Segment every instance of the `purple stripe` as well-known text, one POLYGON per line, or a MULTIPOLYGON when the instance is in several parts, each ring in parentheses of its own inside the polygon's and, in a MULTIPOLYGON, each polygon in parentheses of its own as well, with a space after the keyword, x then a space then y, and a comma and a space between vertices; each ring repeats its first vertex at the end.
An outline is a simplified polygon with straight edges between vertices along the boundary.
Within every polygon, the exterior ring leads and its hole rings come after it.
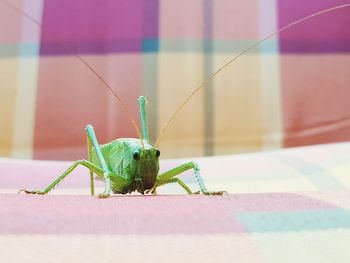
POLYGON ((95 197, 85 196, 36 196, 15 194, 9 195, 1 194, 0 199, 0 234, 7 234, 147 234, 208 234, 231 233, 245 233, 246 231, 239 221, 235 219, 234 213, 268 211, 285 211, 334 208, 320 201, 296 195, 272 194, 235 195, 218 197, 204 196, 191 196, 187 195, 177 196, 114 196, 105 200, 101 200, 95 197))
POLYGON ((91 41, 79 42, 77 41, 68 43, 66 42, 59 42, 61 43, 53 42, 49 43, 47 42, 41 46, 40 51, 40 55, 50 55, 73 54, 103 54, 112 53, 140 52, 142 49, 142 40, 136 39, 130 39, 128 40, 124 39, 122 40, 117 40, 91 41))
POLYGON ((66 0, 58 1, 46 1, 43 12, 41 41, 42 45, 41 50, 41 54, 47 55, 48 54, 99 53, 124 52, 129 52, 142 51, 142 44, 145 39, 154 38, 158 38, 158 0, 149 1, 145 0, 124 1, 122 0, 105 0, 102 4, 95 0, 78 0, 74 1, 66 0))
POLYGON ((280 42, 280 51, 283 53, 339 53, 350 52, 350 39, 328 40, 329 39, 319 40, 303 40, 285 39, 281 39, 280 42))
POLYGON ((153 39, 158 38, 159 24, 159 0, 147 0, 144 4, 143 11, 144 9, 143 16, 143 24, 142 22, 143 30, 143 37, 145 38, 149 38, 153 39))
MULTIPOLYGON (((350 8, 345 8, 338 10, 318 16, 302 23, 302 24, 295 26, 280 34, 279 38, 280 42, 280 49, 282 53, 319 53, 332 52, 336 53, 343 52, 349 52, 350 48, 350 8)), ((292 22, 325 9, 348 3, 348 1, 342 0, 307 1, 299 0, 291 1, 289 0, 278 0, 278 14, 279 28, 283 27, 292 22)))

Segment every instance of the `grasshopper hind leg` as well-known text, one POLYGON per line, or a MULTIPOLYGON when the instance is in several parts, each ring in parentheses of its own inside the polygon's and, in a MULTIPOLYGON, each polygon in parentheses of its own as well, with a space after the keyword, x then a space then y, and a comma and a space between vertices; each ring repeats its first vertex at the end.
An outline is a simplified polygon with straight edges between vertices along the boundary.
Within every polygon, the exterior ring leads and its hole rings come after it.
POLYGON ((99 177, 104 178, 105 184, 105 191, 97 196, 101 198, 105 198, 110 196, 110 179, 109 177, 110 171, 109 171, 99 146, 92 126, 87 124, 86 129, 87 136, 88 154, 89 160, 79 160, 77 161, 52 183, 48 187, 43 190, 29 190, 23 189, 19 190, 19 193, 22 192, 29 194, 46 194, 50 191, 79 165, 82 165, 86 167, 90 170, 90 190, 92 196, 95 192, 94 189, 94 178, 93 173, 97 174, 99 177), (101 168, 96 165, 92 162, 92 156, 93 146, 98 155, 99 160, 102 166, 101 168))
POLYGON ((91 173, 95 173, 101 175, 103 175, 103 170, 94 164, 89 161, 85 160, 78 160, 72 165, 60 176, 53 182, 43 190, 30 190, 22 189, 18 191, 19 193, 23 192, 27 194, 38 194, 43 195, 48 193, 52 190, 69 174, 74 170, 77 166, 82 165, 86 167, 90 170, 91 173))

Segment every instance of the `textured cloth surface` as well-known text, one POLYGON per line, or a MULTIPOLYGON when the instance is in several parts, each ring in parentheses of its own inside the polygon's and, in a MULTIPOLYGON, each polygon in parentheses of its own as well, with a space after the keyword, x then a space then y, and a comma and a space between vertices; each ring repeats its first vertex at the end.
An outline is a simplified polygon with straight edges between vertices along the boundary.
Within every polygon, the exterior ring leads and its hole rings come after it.
MULTIPOLYGON (((19 188, 43 188, 68 167, 71 162, 33 161, 0 159, 0 192, 0 252, 4 262, 21 262, 35 259, 36 262, 110 262, 116 259, 128 262, 152 262, 159 260, 170 262, 198 261, 207 262, 350 262, 350 143, 334 144, 282 150, 270 152, 197 159, 208 188, 212 190, 226 190, 231 193, 225 196, 181 195, 182 191, 176 184, 159 189, 160 196, 124 195, 115 195, 108 199, 101 200, 89 195, 88 172, 85 168, 76 170, 49 195, 41 196, 14 194, 19 188)), ((166 170, 186 160, 162 160, 162 169, 166 170)), ((190 171, 181 177, 195 190, 196 183, 190 171)))
MULTIPOLYGON (((349 175, 350 165, 350 142, 334 144, 311 146, 256 153, 186 159, 160 159, 160 173, 164 172, 189 161, 196 161, 199 165, 202 174, 209 190, 225 190, 231 193, 260 193, 283 192, 318 191, 346 190, 350 188, 350 179, 349 175)), ((66 170, 73 162, 53 161, 34 161, 2 158, 0 164, 2 169, 0 175, 0 192, 13 193, 22 188, 33 189, 41 189, 45 187, 66 170)), ((89 194, 89 173, 85 167, 79 167, 64 180, 60 184, 51 194, 89 194)), ((169 194, 178 194, 185 193, 176 183, 158 188, 160 193, 169 194)), ((194 190, 199 187, 191 170, 182 174, 180 178, 194 190)), ((96 180, 97 188, 101 190, 102 182, 96 180)))
POLYGON ((21 262, 35 259, 36 262, 57 262, 78 260, 80 262, 109 262, 115 258, 128 262, 154 262, 155 258, 167 262, 190 261, 213 262, 297 262, 350 262, 350 191, 311 195, 295 194, 242 194, 219 197, 193 196, 133 196, 113 197, 107 200, 101 200, 85 196, 26 196, 2 194, 0 200, 0 242, 2 259, 6 262, 21 262))
MULTIPOLYGON (((0 111, 0 156, 41 159, 62 160, 80 159, 87 155, 84 129, 87 124, 94 125, 100 144, 122 137, 135 137, 136 133, 121 106, 101 83, 73 54, 79 54, 104 78, 121 97, 138 124, 137 96, 143 95, 148 98, 148 114, 151 142, 155 141, 159 131, 181 103, 203 80, 244 49, 278 29, 296 20, 324 9, 350 2, 346 0, 305 1, 301 0, 175 0, 103 0, 18 0, 9 2, 24 10, 42 24, 41 28, 0 1, 0 111)), ((251 51, 214 78, 207 88, 193 97, 167 131, 160 144, 163 157, 180 157, 222 154, 303 145, 345 141, 350 140, 349 109, 348 105, 350 73, 350 7, 318 17, 292 28, 251 51)))

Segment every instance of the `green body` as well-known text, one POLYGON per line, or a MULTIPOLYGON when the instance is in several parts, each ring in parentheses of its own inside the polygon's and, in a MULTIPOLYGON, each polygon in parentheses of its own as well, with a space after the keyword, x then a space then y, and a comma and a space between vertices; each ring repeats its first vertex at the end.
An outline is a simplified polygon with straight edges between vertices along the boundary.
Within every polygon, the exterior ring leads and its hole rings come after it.
POLYGON ((177 183, 189 194, 193 193, 185 183, 177 177, 180 173, 193 168, 201 193, 211 195, 222 195, 225 191, 213 192, 208 192, 199 171, 198 165, 193 162, 186 163, 159 175, 159 159, 160 151, 152 146, 149 142, 145 108, 145 98, 141 96, 139 100, 143 138, 138 139, 132 138, 122 138, 103 145, 99 145, 92 126, 87 124, 86 128, 89 160, 78 160, 53 182, 43 190, 19 190, 29 194, 46 194, 50 191, 79 165, 87 167, 90 171, 91 195, 95 195, 94 186, 95 173, 99 179, 104 180, 105 189, 104 192, 98 195, 102 199, 110 196, 111 192, 118 194, 126 194, 136 191, 143 194, 148 193, 156 194, 156 188, 163 185, 171 183, 177 183))
MULTIPOLYGON (((156 155, 156 150, 144 140, 144 145, 145 149, 143 151, 141 144, 140 139, 128 138, 122 138, 100 146, 101 151, 110 172, 111 188, 112 192, 124 194, 137 191, 143 194, 145 190, 150 189, 155 185, 156 180, 159 170, 159 161, 156 155), (137 151, 141 153, 140 160, 135 160, 133 157, 133 153, 137 151), (119 176, 125 179, 124 183, 119 183, 119 176)), ((102 166, 95 151, 93 149, 91 158, 91 162, 98 166, 102 166)), ((100 179, 103 179, 103 176, 99 176, 100 179)))

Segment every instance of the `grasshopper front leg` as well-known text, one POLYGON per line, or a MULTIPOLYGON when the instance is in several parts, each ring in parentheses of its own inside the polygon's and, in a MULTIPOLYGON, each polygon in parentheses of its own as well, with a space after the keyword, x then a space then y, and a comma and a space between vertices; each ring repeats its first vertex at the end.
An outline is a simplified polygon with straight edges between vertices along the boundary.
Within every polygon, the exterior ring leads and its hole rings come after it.
MULTIPOLYGON (((92 144, 94 146, 97 156, 100 162, 101 166, 103 170, 103 176, 104 180, 105 188, 104 192, 99 194, 99 198, 106 198, 110 196, 111 188, 110 176, 110 172, 107 165, 99 145, 93 128, 92 125, 87 125, 86 128, 88 143, 89 160, 90 159, 91 159, 92 148, 92 144)), ((92 178, 92 173, 90 173, 90 178, 92 178)))
POLYGON ((158 176, 154 187, 147 192, 156 193, 156 188, 163 185, 176 182, 189 194, 193 194, 193 193, 189 188, 183 181, 176 177, 178 175, 186 171, 186 170, 193 169, 200 189, 200 193, 207 195, 222 195, 226 193, 225 191, 218 191, 214 192, 208 191, 205 185, 202 177, 197 163, 193 162, 189 162, 168 171, 158 176))

